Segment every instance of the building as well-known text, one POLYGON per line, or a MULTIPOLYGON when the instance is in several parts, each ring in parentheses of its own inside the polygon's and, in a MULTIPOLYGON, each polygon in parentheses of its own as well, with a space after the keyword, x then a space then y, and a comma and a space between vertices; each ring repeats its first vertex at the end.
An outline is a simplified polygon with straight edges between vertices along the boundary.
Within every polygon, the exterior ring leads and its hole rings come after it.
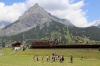
POLYGON ((15 42, 11 44, 13 49, 16 50, 20 49, 22 46, 23 45, 19 42, 15 42))

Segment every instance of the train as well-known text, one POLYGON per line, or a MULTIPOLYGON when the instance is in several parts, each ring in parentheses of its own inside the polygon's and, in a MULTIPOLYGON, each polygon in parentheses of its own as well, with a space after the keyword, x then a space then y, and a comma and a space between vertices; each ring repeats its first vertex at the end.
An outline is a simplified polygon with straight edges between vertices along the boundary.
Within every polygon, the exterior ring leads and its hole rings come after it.
POLYGON ((31 46, 30 48, 100 48, 100 44, 88 44, 80 43, 66 44, 61 44, 56 40, 52 41, 48 40, 37 40, 39 41, 34 41, 31 46))

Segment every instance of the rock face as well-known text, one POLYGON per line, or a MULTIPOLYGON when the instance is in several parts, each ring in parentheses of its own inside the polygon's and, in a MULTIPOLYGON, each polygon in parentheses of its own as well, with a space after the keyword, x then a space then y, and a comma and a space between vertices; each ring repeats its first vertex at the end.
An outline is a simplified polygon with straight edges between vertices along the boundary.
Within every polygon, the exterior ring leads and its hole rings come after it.
POLYGON ((21 16, 17 19, 19 20, 17 20, 13 23, 9 25, 1 30, 0 31, 0 36, 4 36, 13 35, 20 33, 24 31, 26 31, 38 25, 38 24, 42 24, 46 22, 48 23, 52 21, 50 20, 54 20, 60 22, 69 26, 74 26, 66 19, 60 19, 52 15, 46 11, 36 3, 33 7, 29 8, 23 15, 24 16, 21 16))

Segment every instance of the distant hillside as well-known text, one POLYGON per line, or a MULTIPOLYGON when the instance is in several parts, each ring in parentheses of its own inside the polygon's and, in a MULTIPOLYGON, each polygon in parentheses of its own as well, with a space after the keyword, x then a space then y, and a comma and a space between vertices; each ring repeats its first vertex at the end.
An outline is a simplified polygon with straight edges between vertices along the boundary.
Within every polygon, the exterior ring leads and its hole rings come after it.
POLYGON ((22 41, 24 40, 29 44, 30 44, 35 40, 52 40, 57 39, 60 44, 72 44, 78 42, 85 43, 89 42, 87 43, 93 42, 97 40, 99 40, 99 36, 98 39, 92 38, 96 35, 98 34, 93 33, 92 29, 93 30, 97 30, 95 29, 100 30, 99 28, 91 27, 85 28, 81 28, 70 26, 68 26, 64 24, 57 22, 53 20, 51 22, 47 22, 43 24, 39 24, 35 27, 27 31, 20 33, 19 34, 6 37, 1 38, 9 43, 16 41, 24 42, 22 41), (92 35, 91 37, 89 36, 92 35))
POLYGON ((76 36, 81 36, 81 37, 85 36, 92 40, 100 41, 100 28, 99 28, 95 26, 90 26, 92 27, 82 28, 75 27, 73 28, 69 28, 71 34, 75 35, 76 36))

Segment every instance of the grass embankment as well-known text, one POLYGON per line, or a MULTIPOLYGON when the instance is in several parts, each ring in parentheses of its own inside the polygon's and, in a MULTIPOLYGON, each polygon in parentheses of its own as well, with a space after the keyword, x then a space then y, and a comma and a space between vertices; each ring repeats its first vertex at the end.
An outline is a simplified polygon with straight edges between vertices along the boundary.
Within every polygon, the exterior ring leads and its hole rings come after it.
POLYGON ((81 49, 82 50, 76 49, 78 50, 72 49, 31 49, 23 51, 22 50, 15 54, 16 55, 11 55, 13 51, 14 50, 8 49, 6 47, 6 52, 4 48, 2 52, 3 53, 5 54, 5 56, 0 56, 0 66, 99 66, 100 64, 100 52, 97 50, 91 50, 87 49, 89 50, 81 49), (46 55, 50 55, 51 56, 53 52, 58 52, 56 53, 63 54, 65 57, 65 61, 62 63, 58 62, 54 62, 52 64, 50 60, 50 62, 46 62, 46 55), (32 55, 39 55, 39 61, 34 61, 32 57, 34 56, 32 55), (70 64, 70 60, 69 55, 72 54, 74 58, 73 61, 75 62, 71 63, 70 64), (83 54, 85 55, 85 59, 83 60, 81 60, 81 55, 83 54), (45 56, 44 63, 42 63, 41 57, 44 56, 45 56))

